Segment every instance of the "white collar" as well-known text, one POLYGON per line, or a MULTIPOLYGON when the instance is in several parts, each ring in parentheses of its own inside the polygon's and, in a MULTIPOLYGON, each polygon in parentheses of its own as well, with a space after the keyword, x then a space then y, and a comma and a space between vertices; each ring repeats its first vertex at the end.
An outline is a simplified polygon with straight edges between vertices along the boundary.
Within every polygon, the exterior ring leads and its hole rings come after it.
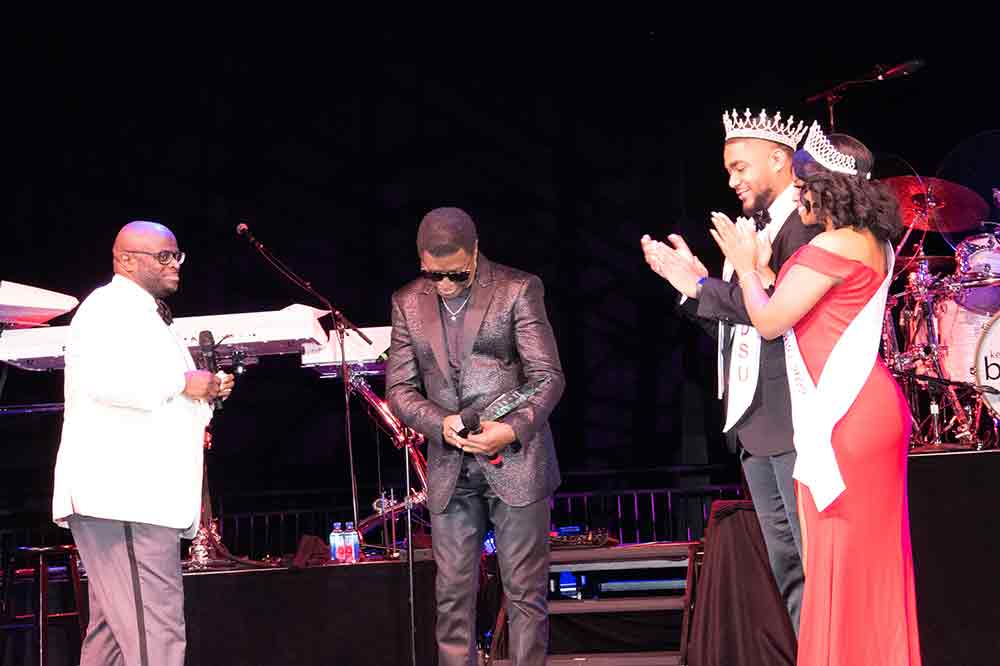
POLYGON ((111 284, 124 293, 130 294, 129 296, 149 305, 152 309, 156 310, 156 299, 148 292, 135 282, 119 274, 115 274, 112 278, 111 284))
POLYGON ((795 200, 794 192, 795 188, 794 184, 790 184, 772 203, 767 209, 771 221, 766 228, 769 238, 772 242, 786 220, 797 207, 795 200))

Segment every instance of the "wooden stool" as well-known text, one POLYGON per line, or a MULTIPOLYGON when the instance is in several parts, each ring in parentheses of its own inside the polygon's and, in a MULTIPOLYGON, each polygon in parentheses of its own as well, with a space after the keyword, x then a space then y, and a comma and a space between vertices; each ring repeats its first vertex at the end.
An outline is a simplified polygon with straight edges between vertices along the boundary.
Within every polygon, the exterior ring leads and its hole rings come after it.
POLYGON ((81 642, 86 634, 87 620, 82 600, 82 593, 77 550, 74 545, 60 545, 37 547, 18 547, 11 562, 6 563, 4 578, 2 611, 3 619, 3 630, 31 628, 36 632, 38 662, 39 666, 48 666, 48 626, 51 621, 77 620, 81 642), (73 588, 74 610, 57 613, 49 613, 48 594, 50 568, 54 558, 64 558, 73 588), (33 584, 33 595, 36 601, 33 613, 15 613, 13 606, 13 585, 18 574, 16 563, 18 556, 29 559, 32 567, 33 584))

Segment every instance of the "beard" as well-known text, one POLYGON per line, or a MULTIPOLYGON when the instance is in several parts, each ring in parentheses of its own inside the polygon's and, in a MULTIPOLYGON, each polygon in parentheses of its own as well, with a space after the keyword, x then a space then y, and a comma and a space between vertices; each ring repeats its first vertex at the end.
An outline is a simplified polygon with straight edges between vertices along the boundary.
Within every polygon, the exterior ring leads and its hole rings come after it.
POLYGON ((155 298, 161 299, 165 299, 175 294, 179 291, 179 281, 175 283, 169 283, 165 281, 161 281, 154 284, 151 288, 147 289, 155 298))
POLYGON ((748 218, 758 211, 766 210, 770 206, 774 199, 772 190, 769 188, 754 195, 749 204, 743 206, 743 215, 748 218))

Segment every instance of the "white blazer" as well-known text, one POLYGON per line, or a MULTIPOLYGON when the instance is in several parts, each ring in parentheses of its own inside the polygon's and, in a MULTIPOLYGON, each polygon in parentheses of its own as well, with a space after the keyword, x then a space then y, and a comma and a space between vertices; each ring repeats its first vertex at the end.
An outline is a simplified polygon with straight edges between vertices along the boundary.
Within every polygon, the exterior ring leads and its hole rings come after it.
POLYGON ((63 431, 55 469, 52 519, 65 528, 67 517, 73 514, 177 528, 189 539, 197 532, 202 486, 204 429, 211 418, 211 409, 205 401, 195 401, 182 394, 186 372, 196 367, 189 351, 159 317, 154 298, 134 282, 116 274, 110 283, 95 290, 80 306, 70 325, 65 354, 65 405, 63 431))

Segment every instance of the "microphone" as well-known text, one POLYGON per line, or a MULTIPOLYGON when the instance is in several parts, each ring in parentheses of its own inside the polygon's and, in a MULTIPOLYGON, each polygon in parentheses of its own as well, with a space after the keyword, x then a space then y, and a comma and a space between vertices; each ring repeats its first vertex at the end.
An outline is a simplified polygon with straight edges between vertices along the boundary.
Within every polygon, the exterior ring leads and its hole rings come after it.
MULTIPOLYGON (((207 330, 200 331, 198 338, 200 350, 204 361, 205 369, 214 374, 218 372, 218 366, 215 354, 215 344, 214 337, 211 331, 207 330)), ((220 398, 216 398, 212 401, 213 409, 217 411, 223 409, 223 402, 220 398)))
POLYGON ((238 236, 245 236, 249 243, 259 249, 261 247, 261 243, 254 237, 246 223, 241 222, 236 227, 236 232, 238 236))
MULTIPOLYGON (((470 435, 477 435, 483 431, 483 427, 479 422, 479 413, 471 407, 467 407, 458 414, 462 419, 462 429, 458 431, 458 437, 467 437, 470 435)), ((487 456, 486 460, 495 467, 503 467, 503 456, 495 452, 492 456, 487 456)), ((511 450, 516 454, 521 448, 521 442, 513 442, 510 446, 511 450)))
POLYGON ((925 61, 921 59, 912 59, 882 71, 880 67, 876 69, 877 74, 874 78, 877 80, 882 81, 909 75, 920 69, 925 65, 925 61))
MULTIPOLYGON (((479 413, 470 406, 460 412, 460 417, 464 428, 456 434, 464 438, 471 434, 478 434, 482 432, 479 413)), ((498 468, 503 465, 503 457, 498 453, 488 457, 488 462, 498 468)))
POLYGON ((466 438, 470 434, 478 434, 482 432, 479 413, 471 407, 467 407, 459 413, 463 425, 463 429, 457 433, 461 437, 466 438))

